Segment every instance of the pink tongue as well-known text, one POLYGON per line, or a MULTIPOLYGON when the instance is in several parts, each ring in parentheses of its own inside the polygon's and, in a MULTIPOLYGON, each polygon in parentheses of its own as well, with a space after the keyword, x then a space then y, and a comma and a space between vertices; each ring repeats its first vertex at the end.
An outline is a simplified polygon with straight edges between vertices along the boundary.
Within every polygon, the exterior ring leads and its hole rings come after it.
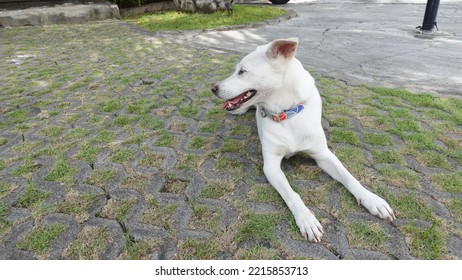
POLYGON ((228 100, 224 102, 223 107, 223 109, 227 108, 228 104, 230 104, 234 105, 238 104, 241 98, 242 98, 242 94, 238 96, 233 99, 228 100))

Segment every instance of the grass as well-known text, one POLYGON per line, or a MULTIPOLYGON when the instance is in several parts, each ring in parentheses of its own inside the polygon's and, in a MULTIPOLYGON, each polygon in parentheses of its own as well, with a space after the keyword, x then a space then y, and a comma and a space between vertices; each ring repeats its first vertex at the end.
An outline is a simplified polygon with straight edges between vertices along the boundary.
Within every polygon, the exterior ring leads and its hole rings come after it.
POLYGON ((5 220, 5 218, 7 214, 7 208, 5 204, 1 201, 0 202, 0 241, 1 241, 5 233, 9 232, 8 231, 11 227, 11 223, 5 220))
POLYGON ((65 256, 71 259, 89 260, 91 259, 95 260, 100 259, 101 254, 110 240, 111 238, 109 233, 106 229, 93 226, 85 226, 77 236, 77 237, 64 252, 64 256, 65 256))
POLYGON ((458 198, 454 198, 450 200, 448 204, 448 208, 449 208, 455 220, 460 223, 462 222, 462 200, 456 199, 458 198))
POLYGON ((434 221, 430 227, 426 228, 419 227, 412 224, 405 225, 403 229, 408 243, 410 248, 411 254, 421 259, 429 260, 442 259, 446 257, 446 253, 444 245, 446 241, 446 234, 442 231, 441 227, 441 223, 434 221))
POLYGON ((43 191, 39 190, 35 184, 29 181, 26 186, 25 190, 21 197, 19 199, 17 205, 22 208, 28 208, 42 202, 47 198, 49 197, 50 193, 43 191))
POLYGON ((248 194, 248 196, 250 200, 258 203, 273 203, 277 205, 283 203, 282 199, 277 192, 272 186, 268 184, 263 184, 265 185, 254 185, 248 194))
POLYGON ((89 192, 79 193, 73 190, 67 193, 63 202, 58 205, 58 211, 62 213, 66 213, 71 214, 75 216, 77 221, 82 222, 89 218, 89 212, 88 214, 89 209, 93 204, 100 197, 97 195, 89 192))
POLYGON ((245 260, 280 260, 281 258, 279 255, 279 251, 275 249, 262 246, 263 245, 258 245, 248 249, 237 252, 238 259, 245 260))
POLYGON ((171 173, 166 175, 166 182, 162 190, 162 192, 172 193, 175 194, 182 194, 186 189, 188 185, 188 180, 179 179, 175 174, 171 173))
POLYGON ((149 256, 159 247, 160 242, 152 240, 146 241, 135 241, 130 238, 126 234, 126 242, 124 251, 120 255, 119 259, 126 260, 148 260, 152 257, 149 256))
POLYGON ((116 170, 108 169, 95 169, 86 180, 86 183, 96 186, 100 187, 104 187, 116 176, 117 172, 116 170))
POLYGON ((213 139, 214 138, 210 138, 198 136, 193 136, 189 145, 191 149, 203 149, 207 147, 212 143, 213 139))
POLYGON ((74 181, 74 176, 76 172, 76 169, 72 167, 68 164, 66 162, 64 159, 59 159, 56 163, 45 178, 46 180, 51 181, 57 181, 62 182, 68 185, 72 184, 74 181))
POLYGON ((135 151, 131 149, 116 149, 112 154, 111 159, 113 162, 120 163, 125 163, 129 162, 135 158, 135 151))
POLYGON ((178 205, 174 204, 170 204, 166 205, 158 203, 156 199, 150 198, 148 201, 149 207, 147 211, 145 212, 141 218, 141 222, 154 225, 168 229, 172 229, 170 219, 178 205))
POLYGON ((394 151, 385 151, 373 150, 372 153, 375 161, 379 163, 394 164, 401 164, 403 163, 403 159, 402 155, 398 152, 394 151))
POLYGON ((231 182, 219 181, 214 181, 216 182, 211 182, 206 185, 202 191, 201 196, 201 197, 208 198, 218 199, 222 198, 227 194, 228 194, 234 190, 234 186, 231 182))
POLYGON ((331 141, 335 142, 352 144, 353 145, 358 145, 360 144, 360 140, 356 133, 352 131, 349 131, 337 129, 332 129, 330 132, 331 141))
POLYGON ((360 222, 351 222, 353 223, 348 223, 346 227, 347 231, 347 235, 350 245, 354 247, 369 250, 374 250, 379 249, 383 250, 386 249, 386 242, 390 237, 379 224, 367 224, 360 222))
POLYGON ((128 17, 123 20, 129 23, 135 24, 152 31, 192 30, 196 29, 200 29, 200 30, 224 27, 262 21, 285 15, 288 12, 282 9, 270 7, 260 7, 237 5, 233 5, 233 14, 229 16, 227 11, 218 12, 210 14, 196 13, 192 14, 174 11, 144 15, 137 17, 128 17))
POLYGON ((417 173, 408 168, 403 167, 399 169, 394 168, 390 166, 388 166, 378 169, 383 176, 384 181, 391 185, 396 186, 413 189, 419 189, 420 187, 419 178, 417 173))
POLYGON ((134 200, 121 200, 121 201, 113 199, 109 199, 108 202, 103 208, 100 214, 101 217, 110 219, 114 219, 118 221, 120 223, 124 222, 126 216, 131 207, 135 202, 134 200))
POLYGON ((281 219, 281 215, 277 214, 260 214, 248 212, 244 214, 243 219, 242 225, 240 227, 238 232, 235 237, 236 241, 238 242, 246 240, 248 241, 250 240, 260 242, 266 242, 275 240, 275 228, 277 224, 281 219))
POLYGON ((215 232, 219 232, 218 228, 217 228, 220 216, 220 212, 213 209, 209 209, 206 205, 194 204, 192 207, 193 213, 193 217, 192 215, 191 221, 188 227, 191 229, 204 231, 215 232))
POLYGON ((43 226, 36 228, 27 236, 21 241, 17 245, 17 249, 27 250, 35 253, 39 255, 43 255, 47 253, 50 249, 51 243, 62 233, 67 229, 64 225, 50 225, 48 226, 43 226))
POLYGON ((212 241, 186 240, 179 244, 179 249, 180 253, 178 254, 177 259, 183 259, 187 260, 190 259, 201 260, 205 260, 216 259, 216 257, 219 252, 219 245, 212 241))
POLYGON ((445 191, 452 193, 462 193, 462 172, 456 172, 458 173, 444 174, 440 174, 436 175, 431 178, 433 184, 437 189, 445 191))

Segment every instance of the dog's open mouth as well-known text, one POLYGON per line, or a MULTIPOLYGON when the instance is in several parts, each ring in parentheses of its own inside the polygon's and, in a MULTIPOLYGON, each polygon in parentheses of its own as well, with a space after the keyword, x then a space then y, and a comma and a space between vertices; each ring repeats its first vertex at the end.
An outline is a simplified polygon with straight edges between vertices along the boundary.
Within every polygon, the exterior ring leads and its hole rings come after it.
POLYGON ((241 107, 241 105, 249 100, 254 97, 257 92, 256 90, 249 90, 245 92, 232 99, 230 99, 224 102, 223 107, 223 109, 225 109, 228 111, 232 111, 237 109, 241 107))

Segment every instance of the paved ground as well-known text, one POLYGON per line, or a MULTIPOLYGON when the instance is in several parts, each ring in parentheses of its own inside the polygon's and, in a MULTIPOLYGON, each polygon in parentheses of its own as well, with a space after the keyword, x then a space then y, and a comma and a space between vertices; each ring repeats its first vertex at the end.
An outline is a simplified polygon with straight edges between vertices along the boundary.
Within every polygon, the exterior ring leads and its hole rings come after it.
MULTIPOLYGON (((419 92, 430 92, 438 94, 462 95, 462 1, 458 0, 441 1, 437 20, 440 32, 435 38, 429 39, 417 35, 413 28, 422 24, 426 0, 379 0, 373 1, 351 0, 292 0, 285 7, 295 10, 299 14, 298 18, 273 26, 223 32, 208 32, 189 39, 194 42, 208 46, 218 47, 248 53, 258 45, 263 44, 276 38, 296 36, 302 40, 298 55, 307 67, 352 84, 368 83, 392 87, 406 88, 419 92)), ((258 0, 254 2, 265 3, 269 2, 258 0)))
POLYGON ((282 164, 291 183, 324 224, 326 235, 322 243, 316 244, 302 240, 287 209, 261 173, 262 160, 252 113, 237 117, 225 114, 209 89, 210 84, 227 76, 241 55, 207 47, 194 42, 178 40, 184 36, 148 33, 115 20, 91 24, 0 29, 0 259, 7 259, 247 259, 436 259, 462 259, 462 191, 460 187, 462 164, 461 146, 462 122, 460 98, 434 97, 430 95, 415 95, 402 91, 347 85, 313 71, 325 101, 324 120, 332 149, 362 182, 386 198, 399 213, 399 220, 390 224, 370 216, 345 190, 317 168, 308 158, 296 157, 282 164))

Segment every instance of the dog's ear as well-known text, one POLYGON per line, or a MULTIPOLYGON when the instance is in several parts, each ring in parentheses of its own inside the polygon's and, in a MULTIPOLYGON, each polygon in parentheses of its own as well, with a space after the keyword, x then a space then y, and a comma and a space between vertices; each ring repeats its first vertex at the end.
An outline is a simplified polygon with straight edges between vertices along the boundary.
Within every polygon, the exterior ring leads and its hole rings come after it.
POLYGON ((276 58, 281 57, 285 59, 289 59, 295 56, 298 44, 298 38, 294 37, 295 38, 281 39, 275 40, 271 42, 267 51, 267 54, 269 58, 278 59, 276 58))

